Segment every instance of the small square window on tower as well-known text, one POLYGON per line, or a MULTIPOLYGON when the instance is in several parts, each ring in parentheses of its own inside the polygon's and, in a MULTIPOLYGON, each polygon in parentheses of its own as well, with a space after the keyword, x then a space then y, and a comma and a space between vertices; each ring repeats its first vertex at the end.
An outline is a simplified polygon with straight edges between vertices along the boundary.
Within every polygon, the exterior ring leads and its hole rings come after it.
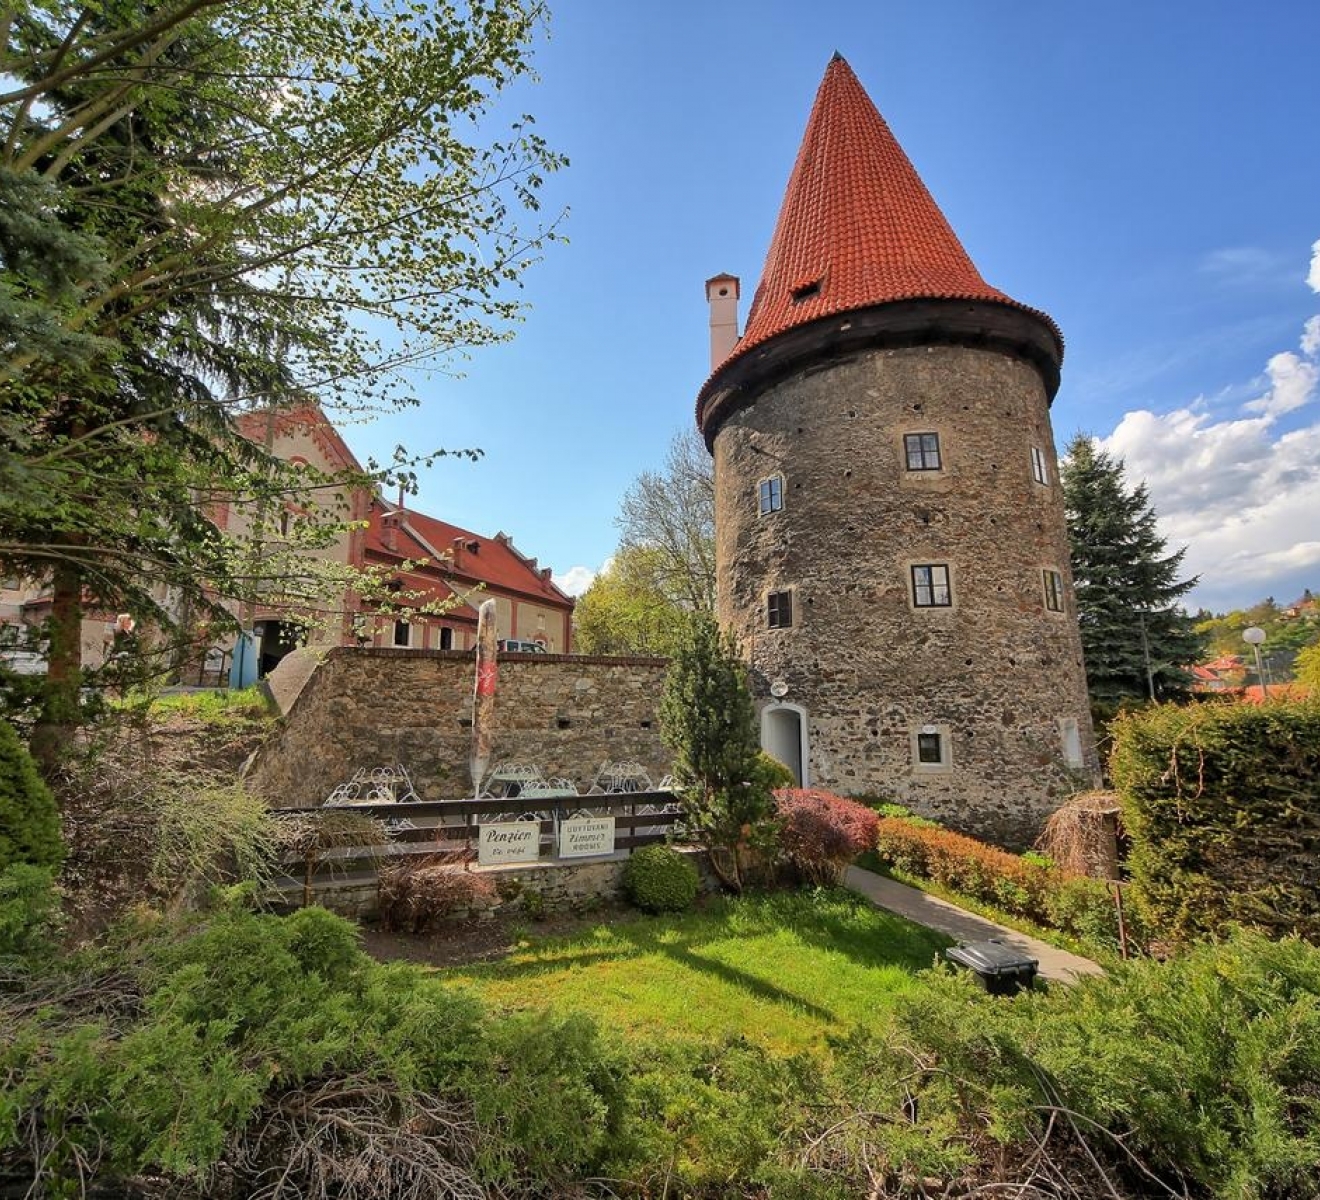
POLYGON ((927 724, 913 730, 911 734, 911 744, 912 766, 916 773, 933 773, 947 771, 951 768, 951 745, 949 728, 944 725, 933 725, 927 724))
POLYGON ((759 515, 764 516, 782 510, 783 506, 783 476, 774 476, 760 481, 758 486, 759 498, 759 515))
POLYGON ((1055 570, 1047 568, 1042 571, 1045 605, 1048 611, 1060 613, 1064 612, 1063 585, 1061 573, 1055 570))
POLYGON ((952 599, 948 566, 944 564, 913 564, 911 569, 912 598, 915 607, 951 607, 952 599))
POLYGON ((1032 476, 1038 484, 1049 485, 1049 476, 1043 451, 1039 447, 1034 446, 1030 448, 1032 476))
POLYGON ((770 629, 791 627, 793 623, 792 602, 792 593, 788 591, 770 592, 767 597, 767 620, 770 629))
POLYGON ((942 466, 938 433, 932 432, 926 433, 910 433, 904 435, 904 447, 907 471, 939 471, 942 466))

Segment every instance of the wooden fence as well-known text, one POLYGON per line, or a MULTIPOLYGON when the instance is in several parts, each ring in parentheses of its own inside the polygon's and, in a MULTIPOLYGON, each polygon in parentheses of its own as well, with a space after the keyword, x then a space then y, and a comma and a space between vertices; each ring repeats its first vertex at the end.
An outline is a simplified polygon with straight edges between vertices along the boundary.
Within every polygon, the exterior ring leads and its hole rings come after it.
POLYGON ((306 835, 291 841, 301 841, 305 850, 288 852, 280 864, 284 873, 272 882, 281 894, 303 889, 305 898, 317 890, 374 885, 382 868, 446 853, 476 861, 479 827, 483 822, 535 819, 540 825, 539 862, 586 863, 592 858, 557 858, 556 835, 560 821, 578 814, 615 818, 615 854, 662 841, 683 817, 674 794, 666 791, 551 797, 516 797, 451 801, 342 805, 312 809, 272 809, 276 819, 307 822, 306 835), (352 832, 330 833, 330 822, 347 813, 377 822, 386 841, 370 845, 365 839, 333 844, 352 832), (324 825, 328 836, 319 837, 318 824, 324 825))

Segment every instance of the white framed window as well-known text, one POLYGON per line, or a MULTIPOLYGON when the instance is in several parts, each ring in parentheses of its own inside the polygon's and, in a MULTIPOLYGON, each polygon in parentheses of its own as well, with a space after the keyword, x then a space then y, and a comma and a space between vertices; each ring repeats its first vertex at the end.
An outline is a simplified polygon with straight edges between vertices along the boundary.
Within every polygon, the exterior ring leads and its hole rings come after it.
POLYGON ((1042 571, 1042 576, 1045 607, 1047 611, 1058 613, 1064 612, 1063 580, 1060 571, 1045 567, 1042 571))
POLYGON ((783 510, 784 481, 782 476, 778 475, 761 480, 758 485, 758 497, 759 515, 764 516, 783 510))
POLYGON ((904 433, 904 453, 906 469, 910 471, 938 471, 942 469, 939 434, 934 432, 904 433))
POLYGON ((439 634, 439 648, 443 650, 449 650, 454 648, 453 643, 453 629, 449 627, 441 627, 439 634))
POLYGON ((1084 766, 1084 760, 1078 719, 1070 717, 1059 717, 1057 719, 1061 742, 1061 748, 1066 765, 1073 768, 1079 768, 1084 766))
MULTIPOLYGON (((407 620, 397 619, 393 623, 392 645, 397 648, 411 648, 413 641, 413 627, 407 620)), ((417 640, 420 645, 420 635, 417 640)), ((417 630, 419 635, 421 631, 417 630)))
POLYGON ((773 629, 791 627, 793 623, 793 613, 792 592, 787 590, 767 593, 767 627, 773 629))
POLYGON ((924 608, 951 607, 953 602, 951 588, 949 568, 947 564, 913 564, 910 569, 911 573, 911 594, 914 607, 924 608))
POLYGON ((950 729, 946 724, 926 724, 912 729, 910 737, 911 760, 913 771, 918 774, 926 774, 946 772, 952 768, 952 751, 950 729))
POLYGON ((1041 448, 1034 446, 1030 448, 1032 476, 1035 482, 1044 485, 1049 485, 1049 475, 1044 454, 1041 448))

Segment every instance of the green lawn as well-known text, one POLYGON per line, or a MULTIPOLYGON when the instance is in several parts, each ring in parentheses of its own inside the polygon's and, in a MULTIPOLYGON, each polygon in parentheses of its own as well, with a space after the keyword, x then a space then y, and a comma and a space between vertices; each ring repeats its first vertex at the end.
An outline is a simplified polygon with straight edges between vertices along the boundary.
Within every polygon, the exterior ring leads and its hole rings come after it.
POLYGON ((741 1035, 779 1053, 823 1048, 826 1036, 869 1022, 893 997, 918 986, 913 973, 930 965, 950 940, 875 909, 848 893, 794 892, 710 902, 705 910, 669 917, 640 917, 622 924, 602 925, 570 938, 528 940, 517 952, 495 964, 446 969, 445 977, 470 984, 491 1003, 514 1009, 584 1010, 638 1042, 669 1034, 714 1041, 741 1035))

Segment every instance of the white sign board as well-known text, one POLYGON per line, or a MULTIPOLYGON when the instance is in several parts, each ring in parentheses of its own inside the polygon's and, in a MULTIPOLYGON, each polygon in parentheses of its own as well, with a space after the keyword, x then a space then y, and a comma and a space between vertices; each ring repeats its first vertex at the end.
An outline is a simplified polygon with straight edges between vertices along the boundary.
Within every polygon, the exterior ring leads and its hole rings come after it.
POLYGON ((540 835, 540 820, 526 821, 483 823, 479 826, 478 863, 484 866, 512 863, 535 862, 539 859, 540 835))
POLYGON ((615 846, 615 817, 578 817, 561 821, 559 828, 559 854, 561 858, 594 856, 613 854, 615 846))

